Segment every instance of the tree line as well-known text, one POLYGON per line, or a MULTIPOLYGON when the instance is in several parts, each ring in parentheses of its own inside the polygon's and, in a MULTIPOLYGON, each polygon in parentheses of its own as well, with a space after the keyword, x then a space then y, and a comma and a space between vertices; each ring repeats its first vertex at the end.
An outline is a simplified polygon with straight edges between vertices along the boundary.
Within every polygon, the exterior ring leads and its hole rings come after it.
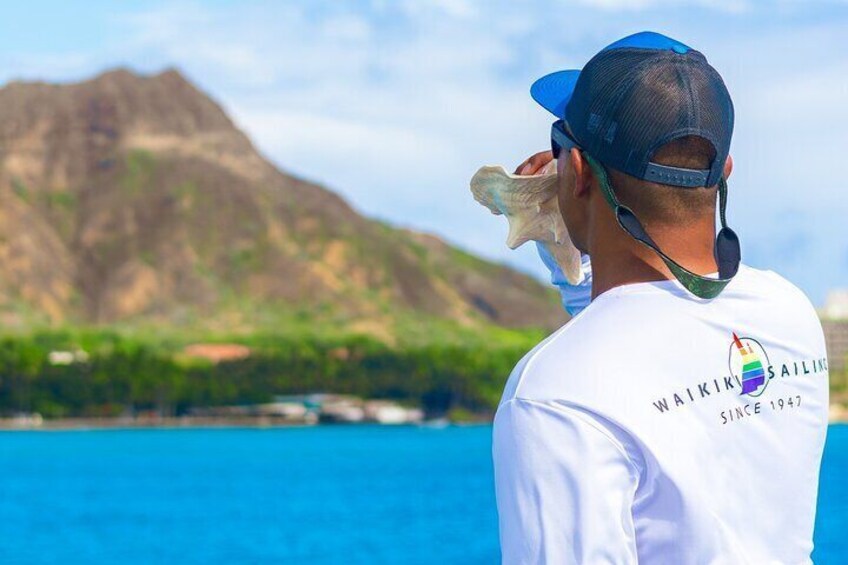
POLYGON ((0 338, 0 414, 7 416, 19 413, 39 412, 43 417, 103 417, 153 410, 169 417, 188 413, 192 408, 269 402, 276 395, 328 392, 387 399, 422 407, 429 416, 439 416, 458 409, 479 414, 490 413, 497 405, 505 381, 516 362, 530 347, 525 345, 435 344, 398 348, 364 338, 329 341, 288 339, 254 350, 248 358, 217 363, 180 357, 179 352, 159 344, 112 336, 92 348, 86 360, 52 365, 48 358, 55 338, 17 336, 0 338))

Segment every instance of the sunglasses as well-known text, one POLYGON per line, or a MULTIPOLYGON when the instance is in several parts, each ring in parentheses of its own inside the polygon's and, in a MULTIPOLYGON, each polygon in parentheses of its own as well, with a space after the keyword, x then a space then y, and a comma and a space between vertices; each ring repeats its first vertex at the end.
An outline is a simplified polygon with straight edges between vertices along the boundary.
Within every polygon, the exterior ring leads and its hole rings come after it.
POLYGON ((561 152, 564 148, 569 153, 573 147, 581 148, 576 141, 574 141, 567 131, 567 127, 564 120, 558 120, 551 125, 551 146, 553 157, 554 159, 558 159, 561 152))

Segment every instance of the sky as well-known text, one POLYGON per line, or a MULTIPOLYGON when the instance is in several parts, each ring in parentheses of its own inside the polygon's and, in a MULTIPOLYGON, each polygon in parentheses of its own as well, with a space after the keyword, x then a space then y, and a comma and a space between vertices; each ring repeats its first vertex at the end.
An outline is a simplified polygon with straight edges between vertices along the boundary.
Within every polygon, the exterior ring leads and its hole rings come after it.
POLYGON ((537 78, 552 71, 581 67, 594 53, 618 38, 646 29, 667 34, 703 52, 725 79, 736 109, 728 219, 741 238, 744 263, 777 271, 803 288, 817 306, 823 303, 829 289, 848 286, 848 40, 848 0, 535 0, 223 1, 92 1, 80 3, 35 1, 6 4, 0 25, 0 80, 78 81, 119 66, 150 74, 174 66, 222 105, 266 157, 284 170, 319 183, 343 195, 359 212, 401 226, 434 233, 465 249, 544 278, 545 272, 529 244, 513 252, 506 247, 507 222, 474 203, 467 184, 482 164, 502 164, 511 169, 532 153, 548 148, 551 117, 529 98, 529 85, 537 78))

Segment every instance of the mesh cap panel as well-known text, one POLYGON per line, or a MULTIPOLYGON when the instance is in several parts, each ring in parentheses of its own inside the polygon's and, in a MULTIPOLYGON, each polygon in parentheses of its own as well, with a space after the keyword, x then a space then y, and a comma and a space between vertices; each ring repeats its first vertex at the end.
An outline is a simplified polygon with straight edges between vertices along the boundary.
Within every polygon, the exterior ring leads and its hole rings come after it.
POLYGON ((604 165, 641 179, 646 178, 646 170, 654 152, 667 142, 686 136, 699 136, 710 142, 716 151, 707 182, 710 187, 718 182, 728 155, 734 120, 733 107, 729 94, 720 76, 707 62, 702 54, 694 50, 681 53, 675 51, 637 48, 617 48, 603 51, 590 60, 581 71, 570 100, 565 110, 565 118, 577 142, 604 165))

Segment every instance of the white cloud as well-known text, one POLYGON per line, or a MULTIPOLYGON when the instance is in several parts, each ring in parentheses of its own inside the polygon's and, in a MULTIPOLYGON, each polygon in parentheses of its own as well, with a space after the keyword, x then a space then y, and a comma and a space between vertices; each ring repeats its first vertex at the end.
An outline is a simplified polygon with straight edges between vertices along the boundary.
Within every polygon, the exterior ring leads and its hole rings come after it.
MULTIPOLYGON (((375 0, 366 6, 331 2, 247 3, 236 8, 195 3, 169 3, 119 19, 125 32, 114 50, 127 60, 179 65, 225 105, 268 156, 285 168, 317 180, 340 192, 364 212, 438 233, 477 252, 543 272, 529 251, 509 252, 502 242, 506 227, 475 204, 468 195, 467 181, 479 165, 491 163, 516 164, 531 152, 545 148, 550 118, 530 101, 526 91, 534 78, 558 68, 579 67, 599 48, 617 38, 644 29, 658 29, 702 50, 723 74, 737 105, 737 125, 733 151, 737 164, 732 183, 731 215, 743 237, 747 261, 785 271, 797 270, 798 261, 774 245, 787 206, 814 223, 821 202, 848 215, 838 164, 846 152, 846 74, 848 18, 840 12, 831 17, 806 11, 806 4, 786 0, 769 4, 737 0, 710 2, 703 0, 544 0, 531 4, 501 1, 439 0, 395 2, 375 0)), ((830 254, 845 256, 825 235, 837 222, 821 221, 814 228, 792 227, 802 240, 823 260, 830 254)), ((848 283, 848 262, 840 259, 825 282, 808 275, 801 282, 820 299, 827 285, 848 283)))
POLYGON ((407 15, 414 17, 419 17, 431 14, 436 14, 455 18, 464 19, 471 18, 479 13, 477 3, 471 0, 404 0, 400 3, 407 15))
POLYGON ((679 8, 694 5, 722 12, 738 13, 747 11, 752 8, 751 2, 744 0, 576 0, 579 4, 608 11, 642 11, 657 8, 679 8))

